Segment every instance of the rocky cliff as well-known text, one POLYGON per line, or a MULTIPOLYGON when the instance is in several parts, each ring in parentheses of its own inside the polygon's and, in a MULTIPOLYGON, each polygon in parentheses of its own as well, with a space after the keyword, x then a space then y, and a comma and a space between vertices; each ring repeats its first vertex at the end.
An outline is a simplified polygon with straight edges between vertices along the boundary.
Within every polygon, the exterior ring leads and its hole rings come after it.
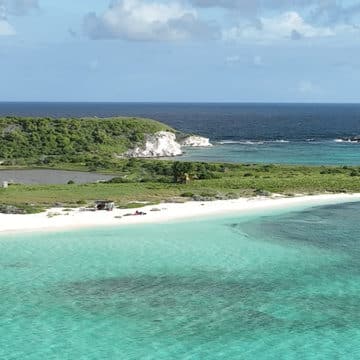
POLYGON ((161 131, 151 135, 146 135, 144 144, 133 149, 128 150, 123 156, 127 157, 140 158, 169 157, 178 156, 183 154, 182 147, 208 147, 213 146, 208 139, 203 137, 197 136, 188 136, 178 141, 177 142, 176 136, 174 133, 166 131, 161 131))
POLYGON ((188 136, 180 141, 180 145, 186 147, 211 147, 212 145, 209 140, 209 139, 204 137, 198 136, 188 136))
POLYGON ((145 141, 144 145, 128 150, 124 155, 127 157, 145 158, 162 157, 168 157, 177 156, 182 154, 181 145, 176 141, 176 137, 174 133, 165 131, 161 131, 151 135, 146 135, 145 141))

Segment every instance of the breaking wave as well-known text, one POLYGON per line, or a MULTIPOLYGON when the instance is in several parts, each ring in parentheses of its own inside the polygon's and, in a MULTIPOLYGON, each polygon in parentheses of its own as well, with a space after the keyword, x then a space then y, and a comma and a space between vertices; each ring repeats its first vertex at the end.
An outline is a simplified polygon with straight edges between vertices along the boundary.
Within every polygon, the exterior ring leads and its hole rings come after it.
POLYGON ((356 144, 360 142, 354 140, 348 139, 335 139, 334 141, 338 143, 351 143, 356 144))
POLYGON ((285 140, 281 139, 279 140, 221 140, 217 142, 217 144, 222 145, 240 144, 241 145, 260 145, 272 143, 290 143, 290 141, 289 140, 285 140))

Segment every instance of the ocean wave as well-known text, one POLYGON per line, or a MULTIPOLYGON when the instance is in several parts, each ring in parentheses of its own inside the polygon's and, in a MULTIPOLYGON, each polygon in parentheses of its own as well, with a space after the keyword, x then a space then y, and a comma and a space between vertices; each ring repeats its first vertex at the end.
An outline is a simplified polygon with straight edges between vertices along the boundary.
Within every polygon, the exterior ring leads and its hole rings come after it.
POLYGON ((288 140, 284 139, 268 140, 222 140, 215 142, 219 145, 232 145, 236 144, 243 145, 255 145, 274 144, 278 144, 297 143, 314 143, 312 144, 321 143, 326 143, 333 142, 340 143, 355 144, 359 144, 359 141, 348 139, 343 139, 339 138, 335 139, 324 139, 308 138, 306 139, 298 139, 288 140))
POLYGON ((338 143, 352 143, 356 144, 360 142, 349 139, 335 139, 334 141, 338 143))
POLYGON ((260 145, 264 144, 264 141, 256 141, 244 140, 240 141, 232 140, 222 140, 224 141, 219 141, 218 144, 223 145, 237 144, 246 145, 260 145))
POLYGON ((279 139, 279 140, 235 140, 222 140, 217 142, 217 144, 222 145, 240 144, 241 145, 261 145, 269 143, 290 143, 290 141, 288 140, 279 139))

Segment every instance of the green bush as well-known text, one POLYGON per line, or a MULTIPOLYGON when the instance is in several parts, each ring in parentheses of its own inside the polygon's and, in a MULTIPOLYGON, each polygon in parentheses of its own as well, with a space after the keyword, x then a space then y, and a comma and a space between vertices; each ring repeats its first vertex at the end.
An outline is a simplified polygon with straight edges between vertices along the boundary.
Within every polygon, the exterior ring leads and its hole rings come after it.
MULTIPOLYGON (((76 118, 61 119, 43 118, 25 118, 10 116, 0 118, 0 159, 8 160, 13 159, 34 159, 33 163, 39 165, 46 164, 51 160, 47 157, 67 159, 66 162, 72 162, 84 154, 92 154, 96 155, 103 154, 112 155, 116 153, 121 154, 136 143, 144 141, 145 134, 151 134, 163 130, 174 131, 169 126, 149 119, 119 117, 115 118, 76 118)), ((94 168, 100 168, 108 164, 94 161, 87 166, 94 168)))
POLYGON ((200 193, 201 198, 202 197, 215 197, 219 194, 216 192, 211 190, 207 190, 200 193))
POLYGON ((185 192, 183 193, 179 196, 184 197, 190 198, 194 196, 194 193, 190 192, 185 192))

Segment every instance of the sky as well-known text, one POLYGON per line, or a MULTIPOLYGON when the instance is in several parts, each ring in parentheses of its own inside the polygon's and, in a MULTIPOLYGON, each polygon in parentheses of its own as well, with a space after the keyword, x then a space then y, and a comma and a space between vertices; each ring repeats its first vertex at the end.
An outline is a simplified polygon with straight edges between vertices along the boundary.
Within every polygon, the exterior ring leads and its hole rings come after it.
POLYGON ((360 102, 360 1, 343 0, 107 0, 0 0, 0 101, 61 101, 162 102, 360 102))

